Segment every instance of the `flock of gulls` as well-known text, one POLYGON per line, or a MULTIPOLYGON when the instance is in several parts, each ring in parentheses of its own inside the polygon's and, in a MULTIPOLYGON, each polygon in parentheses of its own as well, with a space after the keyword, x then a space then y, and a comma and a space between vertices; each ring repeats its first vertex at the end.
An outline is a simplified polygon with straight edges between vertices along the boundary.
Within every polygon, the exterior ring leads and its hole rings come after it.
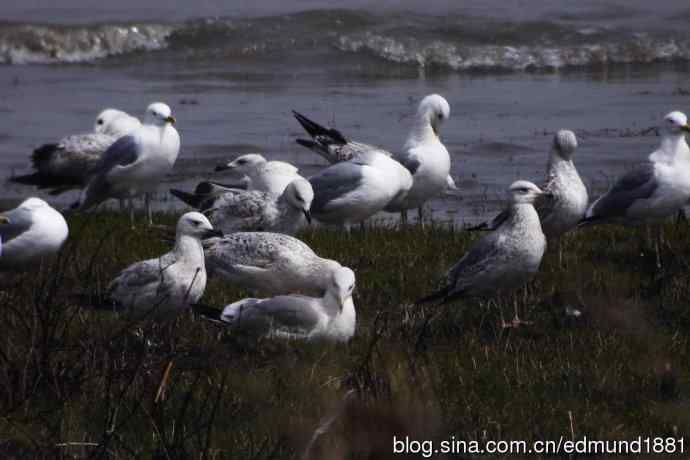
MULTIPOLYGON (((207 317, 240 331, 263 336, 347 341, 355 334, 356 314, 353 299, 355 272, 336 261, 323 258, 293 235, 314 221, 349 229, 382 211, 399 213, 405 224, 408 210, 419 209, 421 224, 425 202, 456 188, 451 173, 451 158, 440 138, 440 127, 450 117, 450 106, 444 98, 435 94, 422 98, 403 149, 393 152, 346 138, 340 131, 322 126, 299 113, 293 113, 310 137, 296 141, 326 159, 330 165, 309 178, 302 177, 296 167, 283 161, 268 161, 260 154, 244 154, 217 168, 233 178, 226 183, 204 181, 191 192, 172 189, 172 194, 196 210, 182 215, 177 223, 174 247, 166 254, 128 266, 109 284, 106 304, 124 313, 164 319, 190 308, 204 309, 207 317), (221 311, 199 305, 209 275, 272 298, 244 298, 228 305, 221 311)), ((610 189, 590 204, 587 191, 572 160, 578 142, 573 131, 561 130, 555 134, 542 187, 521 179, 510 185, 508 206, 494 218, 468 230, 487 231, 448 272, 440 289, 417 301, 446 303, 458 298, 490 298, 510 292, 529 282, 538 270, 547 245, 578 226, 605 223, 636 225, 660 221, 678 212, 690 199, 690 150, 684 136, 690 131, 686 115, 675 110, 662 118, 660 147, 617 180, 610 189)), ((116 198, 134 223, 134 198, 143 197, 147 222, 152 223, 150 195, 175 165, 181 142, 170 107, 157 101, 149 106, 142 121, 121 111, 109 108, 98 115, 93 132, 65 137, 57 143, 44 145, 32 152, 33 173, 9 180, 58 194, 70 189, 81 189, 80 199, 61 213, 35 196, 0 216, 0 272, 27 270, 59 250, 68 237, 68 225, 62 214, 89 210, 108 200, 116 198)))

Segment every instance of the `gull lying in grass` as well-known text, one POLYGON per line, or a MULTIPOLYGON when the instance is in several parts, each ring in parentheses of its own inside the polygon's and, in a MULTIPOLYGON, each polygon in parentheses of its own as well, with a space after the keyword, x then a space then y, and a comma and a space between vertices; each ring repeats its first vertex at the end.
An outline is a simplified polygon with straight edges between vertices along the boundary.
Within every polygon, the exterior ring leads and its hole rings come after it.
POLYGON ((149 192, 154 191, 161 179, 172 170, 180 150, 180 137, 173 125, 175 120, 168 105, 159 102, 151 104, 147 109, 143 125, 127 135, 120 138, 108 148, 99 161, 81 197, 81 202, 73 206, 85 211, 110 198, 129 198, 144 194, 148 223, 152 225, 152 218, 149 192))
POLYGON ((321 295, 329 286, 334 272, 342 267, 338 262, 320 257, 307 245, 298 239, 284 234, 265 232, 239 232, 227 235, 222 238, 216 238, 204 241, 207 270, 211 276, 217 276, 233 284, 253 291, 271 294, 285 294, 299 292, 305 294, 321 295))
MULTIPOLYGON (((573 131, 561 130, 554 136, 553 147, 549 156, 546 181, 541 190, 548 193, 550 197, 543 195, 535 201, 534 205, 539 215, 543 232, 547 238, 557 238, 576 227, 584 216, 588 205, 588 195, 587 190, 578 173, 572 160, 572 156, 577 148, 577 140, 573 131)), ((495 230, 508 216, 510 211, 504 211, 495 217, 492 221, 483 223, 468 230, 495 230)))
POLYGON ((191 206, 203 211, 214 225, 226 233, 245 230, 250 231, 270 231, 289 234, 294 234, 311 221, 310 209, 314 195, 311 185, 307 180, 298 177, 288 185, 279 197, 266 192, 231 189, 222 190, 215 187, 212 194, 195 193, 201 191, 198 186, 196 192, 192 194, 174 189, 170 189, 173 195, 191 206))
POLYGON ((236 188, 245 188, 248 190, 255 190, 267 192, 276 196, 281 195, 289 183, 300 176, 297 168, 289 163, 281 161, 267 161, 261 154, 245 154, 224 165, 217 166, 215 171, 229 171, 233 174, 242 177, 246 177, 246 186, 236 188))
POLYGON ((324 340, 339 342, 346 342, 355 334, 356 314, 352 296, 355 283, 354 271, 346 267, 342 267, 333 272, 330 282, 323 296, 319 298, 296 295, 285 295, 265 299, 249 298, 238 301, 226 306, 220 316, 220 321, 226 323, 234 330, 262 336, 293 339, 324 340))
POLYGON ((87 183, 103 153, 120 137, 130 133, 141 125, 139 120, 122 111, 114 109, 106 109, 99 114, 94 125, 94 131, 90 133, 72 135, 62 138, 58 143, 46 144, 33 151, 31 159, 35 172, 27 175, 10 178, 10 181, 27 185, 33 185, 43 189, 51 189, 50 194, 58 194, 74 188, 83 188, 87 183))
POLYGON ((69 233, 67 223, 61 214, 40 198, 29 198, 21 203, 17 208, 6 212, 0 217, 0 238, 2 242, 2 253, 0 257, 0 270, 4 271, 19 270, 39 261, 43 257, 49 256, 58 252, 67 238, 69 233))
POLYGON ((159 257, 135 263, 124 270, 111 282, 108 288, 107 301, 119 310, 137 315, 151 314, 156 317, 172 316, 200 300, 204 292, 207 279, 203 247, 201 241, 206 238, 222 236, 221 232, 214 230, 211 224, 205 216, 197 212, 189 212, 180 217, 177 224, 175 245, 172 251, 159 257))
POLYGON ((516 181, 509 188, 511 200, 508 217, 495 230, 479 239, 469 250, 447 273, 443 287, 436 292, 418 301, 417 304, 437 300, 443 304, 462 297, 490 297, 500 295, 520 287, 532 279, 538 270, 546 247, 546 239, 542 231, 538 215, 533 204, 544 192, 531 182, 525 181, 516 181))

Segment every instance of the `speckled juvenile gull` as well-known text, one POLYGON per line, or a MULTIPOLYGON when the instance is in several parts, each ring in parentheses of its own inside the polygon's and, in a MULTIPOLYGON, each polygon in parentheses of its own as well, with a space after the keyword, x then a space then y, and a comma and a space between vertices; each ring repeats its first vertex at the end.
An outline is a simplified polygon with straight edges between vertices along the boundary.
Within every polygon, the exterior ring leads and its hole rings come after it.
POLYGON ((284 295, 266 299, 246 298, 226 306, 223 310, 220 319, 234 329, 239 331, 271 337, 291 339, 322 340, 338 342, 346 342, 355 334, 356 314, 352 296, 355 283, 354 271, 346 267, 341 267, 332 273, 331 281, 323 296, 319 298, 296 295, 284 295))
POLYGON ((24 268, 46 256, 57 253, 67 238, 69 233, 67 224, 63 216, 42 199, 32 197, 22 202, 17 208, 3 213, 0 220, 0 238, 2 242, 2 255, 0 255, 0 270, 5 271, 24 268))
MULTIPOLYGON (((305 147, 318 154, 332 164, 344 161, 348 161, 360 154, 370 151, 377 151, 391 157, 394 157, 393 153, 377 146, 348 139, 338 130, 334 128, 325 127, 317 123, 303 115, 293 110, 293 115, 312 138, 311 140, 305 139, 297 139, 297 143, 305 147)), ((454 180, 450 174, 447 175, 445 191, 451 193, 458 190, 454 180)))
POLYGON ((412 185, 412 177, 407 169, 399 163, 386 155, 377 151, 368 151, 360 154, 351 160, 334 164, 313 176, 309 180, 314 190, 314 199, 311 210, 313 216, 323 223, 344 225, 348 227, 352 224, 361 222, 382 210, 392 201, 403 198, 412 185))
POLYGON ((207 280, 203 247, 201 243, 202 239, 222 235, 214 229, 207 218, 198 212, 191 212, 183 215, 178 221, 176 231, 176 240, 173 250, 159 257, 135 263, 124 270, 108 286, 108 302, 121 311, 136 314, 146 314, 151 313, 156 317, 164 317, 171 316, 199 301, 204 292, 207 280))
POLYGON ((270 294, 279 294, 298 293, 321 295, 328 287, 333 271, 342 266, 336 261, 319 257, 310 247, 298 239, 284 234, 265 232, 236 232, 217 239, 211 239, 204 242, 207 268, 211 276, 218 276, 231 283, 255 291, 270 294))
MULTIPOLYGON (((583 218, 588 205, 588 195, 587 190, 578 173, 572 160, 573 155, 577 147, 577 140, 575 134, 568 130, 560 130, 555 135, 547 166, 546 182, 541 188, 551 196, 541 196, 535 201, 534 205, 539 215, 543 232, 548 238, 556 238, 576 227, 583 218)), ((495 230, 508 215, 508 211, 504 211, 495 217, 492 221, 483 223, 468 230, 495 230)))
POLYGON ((173 195, 190 205, 202 211, 216 227, 227 233, 244 230, 249 231, 269 231, 290 234, 294 234, 307 224, 311 220, 310 209, 314 195, 311 185, 306 179, 296 178, 288 185, 279 197, 266 192, 231 189, 219 194, 216 188, 211 195, 199 194, 192 194, 174 189, 170 189, 173 195))
POLYGON ((583 223, 617 223, 629 225, 638 225, 643 223, 662 220, 680 210, 690 199, 690 150, 684 136, 690 130, 686 117, 682 112, 674 111, 665 116, 661 128, 662 138, 660 147, 649 156, 650 160, 632 169, 617 180, 610 190, 593 202, 587 211, 583 223))
POLYGON ((129 134, 120 138, 108 148, 99 161, 87 186, 82 195, 79 209, 89 209, 110 198, 129 198, 145 194, 146 211, 149 225, 152 221, 149 192, 154 191, 163 177, 171 171, 179 153, 180 145, 180 137, 173 125, 175 121, 171 114, 171 110, 166 104, 158 102, 148 106, 143 125, 129 134))
POLYGON ((224 165, 217 166, 215 171, 229 171, 238 176, 247 178, 247 183, 245 188, 248 190, 255 190, 267 192, 277 196, 282 194, 288 184, 295 179, 300 177, 298 168, 286 162, 280 161, 267 161, 261 154, 245 154, 224 165))
POLYGON ((94 132, 72 135, 63 138, 57 143, 44 145, 34 150, 31 159, 34 173, 10 178, 12 182, 52 189, 50 194, 58 194, 74 188, 81 188, 85 186, 102 155, 118 138, 129 133, 140 126, 139 120, 119 110, 113 109, 106 109, 99 114, 94 125, 94 132))
POLYGON ((439 300, 443 303, 462 297, 490 297, 506 293, 519 287, 531 280, 538 270, 546 247, 546 239, 542 231, 538 215, 533 205, 534 201, 545 193, 532 183, 527 181, 517 181, 510 186, 511 202, 509 215, 496 230, 480 238, 461 259, 447 273, 444 285, 440 290, 416 302, 418 303, 439 300))

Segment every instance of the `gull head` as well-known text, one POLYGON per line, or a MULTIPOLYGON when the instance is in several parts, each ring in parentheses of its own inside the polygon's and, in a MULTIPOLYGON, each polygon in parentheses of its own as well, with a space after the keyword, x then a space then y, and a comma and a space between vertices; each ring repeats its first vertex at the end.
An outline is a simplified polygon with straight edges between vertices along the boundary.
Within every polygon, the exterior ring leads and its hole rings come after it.
POLYGON ((107 108, 99 113, 94 124, 94 132, 99 133, 108 133, 108 130, 115 120, 123 116, 129 116, 125 112, 115 109, 111 108, 107 108))
POLYGON ((17 208, 20 211, 31 213, 39 212, 40 210, 50 208, 50 205, 42 199, 35 197, 31 197, 22 202, 17 208))
POLYGON ((578 146, 577 139, 573 131, 567 130, 559 130, 555 135, 553 141, 553 145, 555 150, 562 158, 566 159, 570 159, 578 146))
POLYGON ((683 113, 679 111, 673 111, 668 114, 664 117, 664 121, 662 125, 662 130, 668 134, 679 135, 690 132, 690 125, 688 125, 688 121, 687 116, 683 113))
POLYGON ((223 235, 221 231, 213 229, 212 225, 209 221, 206 216, 198 212, 188 212, 180 217, 178 221, 176 231, 178 236, 184 235, 193 237, 201 240, 213 237, 222 237, 223 235))
POLYGON ((512 183, 508 190, 513 204, 532 204, 539 196, 548 195, 532 182, 522 180, 512 183))
POLYGON ((164 103, 160 102, 156 102, 149 105, 146 111, 144 119, 146 124, 158 126, 164 126, 169 123, 174 125, 175 119, 172 115, 170 107, 164 103))
POLYGON ((288 184, 283 194, 288 203, 295 208, 301 210, 305 216, 308 223, 311 223, 311 219, 310 210, 312 202, 314 198, 314 192, 310 182, 302 178, 297 178, 288 184))
POLYGON ((230 170, 245 175, 249 173, 267 162, 261 154, 253 153, 239 156, 232 161, 224 165, 217 166, 215 170, 220 171, 230 170))
POLYGON ((335 297, 339 303, 340 309, 342 309, 346 301, 352 297, 355 286, 355 274, 349 267, 340 267, 333 272, 331 282, 328 289, 335 297))
POLYGON ((417 113, 418 118, 424 123, 430 124, 435 134, 438 136, 440 127, 444 120, 448 119, 450 115, 450 107, 445 98, 437 94, 432 94, 423 98, 419 105, 417 113))

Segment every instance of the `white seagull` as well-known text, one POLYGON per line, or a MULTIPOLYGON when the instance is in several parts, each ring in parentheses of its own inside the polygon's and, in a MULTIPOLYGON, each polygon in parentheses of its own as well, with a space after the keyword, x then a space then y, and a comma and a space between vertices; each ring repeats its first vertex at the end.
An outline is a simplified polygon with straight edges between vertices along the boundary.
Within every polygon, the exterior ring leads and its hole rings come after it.
POLYGON ((243 188, 267 192, 276 196, 281 195, 289 183, 295 179, 300 177, 298 168, 286 162, 280 161, 267 161, 262 155, 254 153, 242 155, 227 163, 216 167, 216 171, 229 171, 233 174, 243 178, 246 184, 243 188))
POLYGON ((211 276, 217 276, 233 284, 250 290, 274 295, 299 292, 305 294, 321 295, 328 288, 333 272, 342 266, 336 261, 319 257, 308 245, 296 238, 284 234, 265 232, 237 232, 225 236, 204 241, 207 270, 211 276))
POLYGON ((346 342, 355 334, 356 312, 352 297, 355 284, 355 273, 347 267, 341 267, 332 274, 331 281, 323 296, 319 298, 296 295, 287 295, 264 299, 249 298, 238 301, 226 306, 219 319, 236 330, 271 337, 294 339, 319 340, 346 342))
POLYGON ((94 131, 90 133, 71 135, 63 138, 57 143, 43 145, 35 150, 31 157, 34 173, 10 178, 10 181, 26 185, 33 185, 42 189, 49 188, 51 194, 56 195, 75 188, 81 188, 85 186, 104 152, 120 137, 127 134, 140 126, 139 120, 122 111, 114 109, 105 109, 98 115, 94 125, 94 131))
POLYGON ((2 243, 2 254, 0 258, 0 270, 4 271, 16 269, 21 269, 38 261, 42 258, 57 253, 67 238, 69 233, 67 224, 63 216, 46 202, 39 198, 32 197, 24 201, 15 209, 5 212, 0 218, 0 239, 2 243))
POLYGON ((381 152, 371 150, 359 154, 351 160, 334 164, 313 176, 309 180, 314 190, 314 200, 312 204, 311 212, 314 218, 324 223, 345 225, 349 230, 351 224, 360 223, 383 209, 393 201, 403 199, 413 185, 412 177, 409 171, 398 162, 381 152))
POLYGON ((148 106, 143 125, 129 134, 118 139, 102 156, 84 192, 78 208, 86 210, 93 207, 110 198, 129 198, 145 193, 146 214, 150 225, 152 221, 149 192, 154 191, 161 179, 172 170, 180 150, 180 137, 173 125, 175 121, 170 109, 166 104, 158 102, 148 106))
POLYGON ((214 230, 207 218, 198 212, 189 212, 180 217, 177 224, 175 245, 172 251, 159 257, 135 263, 124 270, 111 282, 108 288, 108 302, 119 310, 136 314, 151 314, 156 317, 171 316, 199 301, 204 292, 207 279, 203 248, 200 240, 223 235, 218 231, 214 230))
POLYGON ((311 221, 310 210, 314 196, 314 192, 309 182, 301 177, 290 182, 281 195, 276 196, 269 193, 253 190, 229 189, 219 191, 215 189, 212 193, 206 194, 199 188, 192 194, 175 189, 170 190, 173 195, 193 207, 203 212, 216 227, 227 233, 238 231, 269 231, 290 234, 294 234, 311 221))
POLYGON ((686 115, 677 111, 666 114, 661 130, 662 138, 660 147, 649 156, 650 161, 641 164, 620 177, 608 191, 591 204, 582 223, 588 224, 601 223, 618 223, 628 225, 635 225, 662 220, 680 210, 690 199, 690 150, 684 136, 690 129, 686 115))
MULTIPOLYGON (((548 159, 546 180, 541 189, 551 196, 542 196, 535 201, 534 205, 539 215, 543 232, 548 238, 557 238, 576 227, 583 218, 588 205, 588 195, 587 190, 578 173, 572 160, 572 156, 577 148, 577 140, 575 134, 568 130, 560 130, 555 134, 551 151, 548 159)), ((468 230, 495 230, 508 215, 509 211, 504 211, 495 217, 492 221, 483 223, 468 230)))
POLYGON ((417 304, 440 299, 442 304, 461 297, 490 297, 507 293, 527 283, 537 272, 546 248, 546 239, 542 231, 538 215, 533 204, 544 192, 531 182, 520 180, 512 184, 509 189, 511 200, 509 215, 496 230, 480 238, 460 260, 447 272, 443 287, 435 293, 417 301, 417 304))

